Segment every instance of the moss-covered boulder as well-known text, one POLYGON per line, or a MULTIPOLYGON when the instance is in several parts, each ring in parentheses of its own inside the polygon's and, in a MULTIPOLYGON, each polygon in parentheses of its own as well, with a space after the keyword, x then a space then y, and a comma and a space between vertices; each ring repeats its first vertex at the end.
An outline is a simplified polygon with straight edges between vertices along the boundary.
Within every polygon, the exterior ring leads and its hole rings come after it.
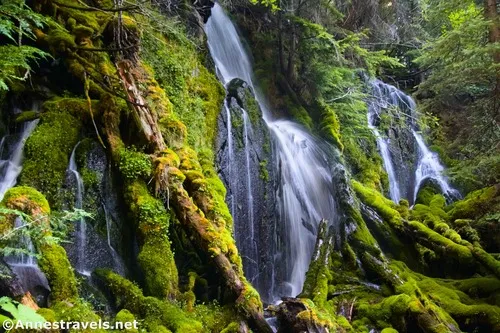
POLYGON ((43 103, 39 124, 27 140, 24 151, 24 158, 23 169, 19 179, 20 184, 30 186, 42 192, 55 210, 62 207, 63 199, 61 189, 64 182, 71 152, 78 141, 84 115, 89 112, 87 100, 75 98, 57 98, 43 103))

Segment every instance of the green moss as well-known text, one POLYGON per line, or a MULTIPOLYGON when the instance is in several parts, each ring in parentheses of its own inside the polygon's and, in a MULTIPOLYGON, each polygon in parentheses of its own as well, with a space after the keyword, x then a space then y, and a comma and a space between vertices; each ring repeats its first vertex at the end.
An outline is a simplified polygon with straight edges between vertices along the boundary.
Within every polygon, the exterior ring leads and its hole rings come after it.
POLYGON ((415 234, 419 236, 424 245, 429 247, 433 250, 440 253, 441 255, 458 260, 462 265, 471 265, 473 261, 472 253, 468 247, 460 245, 440 234, 432 230, 421 223, 416 221, 412 221, 407 224, 412 228, 415 234))
POLYGON ((245 92, 244 102, 245 100, 245 109, 247 112, 252 125, 256 126, 261 118, 262 114, 259 106, 256 99, 252 94, 250 90, 249 89, 245 89, 244 94, 245 92))
POLYGON ((36 111, 24 111, 16 117, 15 121, 16 123, 20 123, 37 119, 38 117, 38 112, 36 111))
POLYGON ((493 332, 500 329, 500 311, 499 307, 474 301, 463 293, 455 289, 441 285, 432 279, 428 278, 417 282, 422 291, 428 293, 429 297, 438 304, 446 311, 460 324, 461 328, 468 331, 478 326, 488 331, 493 332))
POLYGON ((137 178, 142 178, 148 181, 151 176, 152 172, 152 163, 151 158, 147 155, 143 153, 138 151, 134 146, 130 148, 124 148, 119 151, 120 156, 119 167, 121 173, 123 177, 129 180, 133 180, 137 178))
POLYGON ((162 134, 164 138, 168 145, 174 148, 179 148, 183 146, 185 142, 187 135, 187 130, 185 125, 179 120, 177 115, 171 113, 160 119, 159 123, 162 134))
POLYGON ((266 182, 269 181, 269 173, 267 168, 268 164, 268 162, 267 160, 263 160, 259 163, 260 173, 260 178, 264 181, 266 182))
POLYGON ((452 220, 459 219, 475 218, 484 215, 484 213, 488 212, 490 207, 494 205, 495 201, 499 201, 498 193, 500 187, 496 186, 492 186, 481 190, 475 191, 467 195, 465 199, 457 202, 454 205, 453 204, 448 212, 452 220))
POLYGON ((362 201, 377 211, 383 218, 389 222, 394 226, 399 226, 401 223, 401 217, 398 211, 396 210, 397 206, 394 202, 386 198, 376 190, 365 187, 360 183, 353 180, 352 183, 353 188, 362 201))
POLYGON ((176 145, 180 146, 179 139, 186 136, 187 142, 192 148, 212 147, 216 136, 217 126, 217 119, 225 93, 223 86, 219 83, 214 74, 208 71, 196 54, 195 45, 185 37, 184 32, 178 27, 173 27, 170 21, 164 17, 157 17, 158 20, 173 28, 158 32, 162 29, 150 29, 144 35, 141 54, 142 58, 154 71, 154 77, 165 91, 172 104, 173 114, 161 120, 162 128, 169 141, 176 141, 176 145), (183 125, 190 129, 187 134, 183 125))
POLYGON ((290 98, 285 98, 284 100, 286 109, 293 118, 296 121, 305 127, 310 130, 313 128, 313 122, 306 109, 298 104, 294 103, 290 98))
MULTIPOLYGON (((134 322, 136 319, 134 315, 129 311, 126 309, 122 309, 117 313, 115 318, 115 322, 128 323, 134 323, 134 322)), ((136 329, 125 329, 124 331, 127 332, 136 333, 139 331, 136 329)))
POLYGON ((99 180, 99 176, 97 172, 96 172, 85 167, 80 169, 80 173, 85 189, 98 187, 100 185, 99 180))
POLYGON ((441 190, 437 184, 432 183, 428 183, 419 189, 415 203, 420 204, 429 205, 431 200, 435 194, 437 194, 441 193, 441 190))
POLYGON ((321 130, 324 136, 329 140, 341 150, 345 149, 344 148, 341 139, 340 127, 340 123, 337 115, 333 109, 324 102, 318 102, 318 106, 320 109, 322 119, 321 122, 321 130))
POLYGON ((197 304, 194 309, 193 314, 195 318, 203 324, 203 326, 207 332, 225 332, 229 333, 234 332, 238 332, 237 328, 241 325, 239 321, 240 317, 236 312, 232 305, 221 306, 216 303, 210 303, 208 304, 197 304))
POLYGON ((344 155, 349 166, 351 167, 351 171, 356 179, 366 186, 373 189, 389 189, 387 173, 383 170, 382 161, 377 152, 375 140, 368 140, 361 138, 355 138, 347 136, 344 136, 342 141, 344 146, 344 155))
POLYGON ((385 328, 380 332, 383 333, 398 333, 398 331, 392 328, 385 328))
POLYGON ((145 297, 139 287, 120 276, 110 271, 104 270, 97 270, 96 273, 106 284, 115 298, 116 305, 121 309, 127 309, 139 319, 142 319, 141 327, 149 331, 154 332, 158 331, 158 326, 163 326, 171 330, 176 333, 197 333, 203 331, 203 326, 194 316, 182 310, 180 306, 166 301, 162 301, 153 297, 145 297))
MULTIPOLYGON (((60 301, 56 303, 52 304, 51 308, 54 312, 56 316, 56 321, 75 322, 84 323, 97 322, 101 319, 98 315, 94 313, 92 308, 90 304, 78 299, 75 300, 70 300, 60 301)), ((104 333, 107 332, 102 329, 96 329, 91 332, 104 333)))
POLYGON ((143 245, 142 246, 137 259, 140 266, 144 272, 145 280, 145 284, 149 293, 158 297, 171 297, 176 294, 178 286, 178 274, 170 244, 166 236, 160 234, 155 237, 153 236, 147 237, 143 245))
POLYGON ((50 214, 50 207, 48 202, 44 196, 39 192, 32 187, 24 186, 18 186, 10 189, 6 192, 2 201, 1 204, 10 208, 18 209, 23 211, 27 213, 31 213, 34 209, 36 210, 41 209, 41 213, 46 215, 50 214))
POLYGON ((65 175, 72 149, 76 145, 81 127, 81 119, 88 108, 87 101, 82 99, 64 98, 59 98, 44 103, 40 121, 32 134, 25 142, 23 168, 20 178, 20 184, 34 187, 45 195, 53 209, 59 209, 62 204, 62 194, 60 190, 65 180, 65 175))
POLYGON ((177 288, 178 280, 177 271, 167 235, 170 217, 161 201, 151 196, 146 186, 143 182, 137 180, 126 187, 125 198, 136 223, 139 232, 140 240, 140 249, 138 257, 138 261, 145 274, 145 281, 147 290, 151 295, 155 295, 161 297, 171 297, 177 293, 177 288))
POLYGON ((47 243, 40 246, 41 257, 38 262, 39 267, 48 279, 51 289, 51 299, 56 302, 74 300, 78 298, 77 285, 76 279, 72 268, 67 257, 66 252, 60 245, 47 243))
POLYGON ((37 310, 37 313, 44 317, 46 321, 50 322, 54 322, 58 320, 57 319, 55 311, 51 309, 47 308, 41 308, 37 310))

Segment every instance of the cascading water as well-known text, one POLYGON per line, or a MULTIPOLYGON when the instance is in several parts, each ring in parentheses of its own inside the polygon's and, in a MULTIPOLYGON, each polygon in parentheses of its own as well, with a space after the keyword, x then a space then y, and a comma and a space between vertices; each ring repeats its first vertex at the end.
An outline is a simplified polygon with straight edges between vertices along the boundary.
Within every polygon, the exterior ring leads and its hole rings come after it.
MULTIPOLYGON (((373 132, 375 136, 377 141, 377 145, 383 160, 384 167, 388 175, 390 188, 389 193, 391 198, 394 202, 398 202, 401 198, 399 187, 399 183, 395 173, 389 149, 388 139, 381 136, 375 124, 375 119, 380 116, 381 106, 376 102, 371 102, 368 107, 368 126, 373 132)), ((377 96, 380 91, 374 89, 374 96, 377 96)))
MULTIPOLYGON (((39 119, 24 123, 22 132, 20 133, 18 141, 15 144, 11 154, 8 158, 0 161, 0 201, 2 200, 6 192, 12 187, 16 184, 17 178, 21 172, 22 166, 23 151, 26 140, 34 130, 38 122, 39 119)), ((2 153, 3 151, 3 144, 5 141, 5 136, 2 140, 2 153)))
MULTIPOLYGON (((5 258, 6 263, 9 265, 23 286, 25 290, 29 290, 35 296, 41 289, 50 290, 47 279, 38 267, 37 262, 34 256, 29 254, 35 252, 34 246, 29 236, 21 234, 15 246, 27 252, 9 256, 5 258)), ((7 158, 0 161, 0 200, 2 200, 6 192, 16 184, 18 177, 22 170, 22 163, 24 146, 27 139, 33 131, 38 123, 38 119, 23 124, 23 129, 18 135, 18 139, 12 143, 13 148, 6 147, 6 137, 2 138, 0 145, 0 157, 7 153, 7 158)), ((15 219, 14 228, 21 228, 25 227, 25 221, 19 217, 15 219)))
POLYGON ((125 275, 126 269, 122 259, 119 254, 116 250, 113 245, 112 234, 112 225, 114 220, 112 215, 108 207, 109 203, 107 202, 103 202, 102 205, 104 212, 106 224, 106 239, 107 243, 112 259, 114 267, 113 266, 114 270, 120 274, 125 275))
MULTIPOLYGON (((229 187, 234 189, 234 183, 232 183, 235 178, 233 174, 233 165, 234 157, 233 142, 232 123, 231 112, 226 100, 224 102, 224 111, 226 112, 227 126, 226 124, 227 132, 227 138, 228 154, 227 159, 228 157, 228 164, 227 162, 228 167, 227 171, 228 177, 228 182, 233 184, 229 187)), ((230 206, 231 212, 235 212, 236 202, 237 200, 236 193, 230 193, 229 196, 230 206)))
MULTIPOLYGON (((271 136, 272 147, 278 174, 276 181, 277 185, 278 225, 280 235, 275 237, 275 246, 269 246, 270 251, 274 249, 274 263, 261 263, 273 266, 273 281, 276 285, 271 286, 272 291, 258 290, 264 295, 270 292, 271 302, 280 296, 294 296, 300 293, 315 244, 315 235, 318 223, 323 217, 332 223, 336 222, 336 208, 332 182, 330 161, 334 160, 330 147, 322 144, 300 126, 290 121, 270 120, 271 114, 262 95, 253 82, 252 75, 253 71, 251 63, 234 26, 217 2, 212 9, 212 13, 206 25, 206 32, 210 51, 221 80, 226 86, 234 78, 245 80, 254 93, 271 136)), ((251 257, 253 254, 240 246, 239 240, 243 236, 236 234, 237 243, 243 257, 251 257)), ((257 221, 252 221, 248 227, 247 233, 256 232, 257 221)), ((236 217, 233 204, 232 206, 235 226, 246 221, 239 221, 236 217)), ((254 200, 249 186, 246 200, 254 200)), ((227 182, 229 192, 234 193, 231 182, 227 182)), ((247 113, 242 109, 243 119, 248 119, 247 113)), ((250 127, 243 127, 244 132, 250 127)), ((243 138, 248 138, 246 131, 243 138)), ((258 258, 250 258, 256 262, 258 258)), ((250 173, 248 169, 242 172, 250 173)), ((241 201, 245 198, 237 198, 241 201)))
POLYGON ((450 198, 459 198, 459 192, 451 187, 443 173, 444 168, 439 161, 438 155, 430 151, 422 137, 418 132, 416 120, 417 116, 415 101, 409 96, 395 87, 376 79, 369 82, 371 89, 371 97, 368 104, 368 124, 376 136, 379 150, 384 163, 384 167, 388 175, 390 186, 390 198, 396 202, 403 198, 408 199, 411 203, 415 202, 419 189, 425 180, 431 180, 438 184, 443 194, 450 198), (389 118, 392 123, 382 136, 378 127, 383 115, 389 118))
POLYGON ((457 190, 451 187, 447 180, 443 175, 444 168, 440 162, 437 154, 429 150, 429 149, 426 145, 422 136, 414 130, 411 131, 418 145, 420 157, 415 174, 415 187, 413 199, 415 203, 417 197, 418 191, 423 182, 427 179, 433 179, 439 186, 443 194, 452 199, 459 198, 460 194, 457 190))
MULTIPOLYGON (((90 272, 86 270, 86 266, 85 264, 86 258, 87 236, 87 228, 86 223, 83 217, 78 222, 75 235, 76 239, 76 245, 78 249, 76 269, 79 273, 83 275, 90 276, 90 272)), ((74 176, 76 186, 74 207, 78 209, 83 209, 83 202, 84 184, 80 174, 78 170, 75 157, 77 149, 80 143, 79 141, 75 146, 71 154, 68 168, 66 172, 74 176)))
MULTIPOLYGON (((5 261, 10 267, 23 286, 24 290, 29 291, 37 298, 39 296, 44 297, 44 295, 50 288, 46 277, 39 269, 36 258, 34 257, 35 249, 34 245, 29 236, 25 234, 20 234, 16 244, 13 246, 23 250, 23 252, 18 254, 7 256, 5 257, 5 261)), ((14 228, 20 229, 26 227, 26 223, 22 218, 17 217, 14 224, 14 228)))
POLYGON ((271 133, 274 140, 274 152, 279 163, 280 174, 278 194, 278 201, 280 221, 285 226, 287 243, 286 247, 285 262, 288 279, 289 289, 280 291, 286 295, 296 295, 301 292, 315 243, 318 223, 323 218, 332 223, 336 223, 336 205, 334 187, 331 174, 332 168, 328 151, 316 138, 309 134, 300 126, 292 122, 284 120, 277 120, 270 124, 271 133))

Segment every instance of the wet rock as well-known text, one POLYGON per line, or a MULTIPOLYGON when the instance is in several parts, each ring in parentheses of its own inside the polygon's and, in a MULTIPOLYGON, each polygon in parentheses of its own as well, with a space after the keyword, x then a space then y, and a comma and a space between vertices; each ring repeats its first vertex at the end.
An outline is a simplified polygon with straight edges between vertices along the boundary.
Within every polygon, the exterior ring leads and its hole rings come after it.
POLYGON ((329 332, 328 328, 322 325, 318 322, 313 310, 312 310, 306 305, 302 299, 294 298, 284 298, 282 303, 276 308, 276 315, 278 319, 279 325, 278 333, 325 333, 329 332), (309 315, 301 315, 307 313, 309 315))
MULTIPOLYGON (((107 156, 101 146, 95 141, 88 139, 81 142, 77 148, 76 155, 76 161, 79 173, 84 183, 83 200, 83 210, 94 215, 94 219, 85 219, 85 254, 84 263, 79 267, 83 267, 88 274, 97 268, 110 268, 123 275, 126 275, 126 267, 122 259, 127 249, 122 249, 119 244, 128 244, 124 239, 124 229, 122 224, 125 219, 122 213, 117 193, 121 193, 113 182, 113 175, 107 160, 107 156)), ((70 242, 65 247, 72 265, 78 269, 79 254, 77 235, 79 222, 75 222, 75 230, 71 236, 70 242)), ((66 182, 68 202, 67 207, 73 207, 76 200, 76 177, 68 171, 66 182)))
POLYGON ((234 79, 228 85, 228 92, 224 107, 219 116, 218 125, 218 136, 216 146, 217 155, 216 160, 219 173, 227 189, 226 201, 234 219, 234 232, 238 248, 242 256, 245 275, 249 280, 259 291, 264 301, 270 300, 273 280, 273 260, 271 253, 277 253, 272 249, 276 246, 273 235, 275 234, 276 204, 274 185, 274 163, 271 151, 270 134, 267 126, 262 118, 262 112, 252 92, 247 83, 239 79, 234 79))

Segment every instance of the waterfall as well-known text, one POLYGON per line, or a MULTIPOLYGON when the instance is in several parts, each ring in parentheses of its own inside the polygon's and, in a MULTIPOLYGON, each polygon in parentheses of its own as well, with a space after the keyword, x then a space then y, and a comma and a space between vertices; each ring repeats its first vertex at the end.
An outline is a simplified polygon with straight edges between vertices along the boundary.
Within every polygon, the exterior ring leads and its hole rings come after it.
POLYGON ((451 187, 447 180, 443 175, 444 168, 440 162, 437 154, 429 150, 429 149, 426 145, 422 136, 414 130, 411 131, 418 145, 420 157, 415 174, 415 186, 413 200, 416 201, 418 191, 422 183, 427 179, 431 179, 437 182, 443 194, 450 198, 459 198, 460 194, 457 190, 451 187))
MULTIPOLYGON (((18 244, 20 249, 26 250, 28 253, 21 253, 17 255, 10 256, 6 258, 6 262, 12 267, 18 266, 21 267, 35 267, 37 266, 35 258, 31 254, 35 253, 35 249, 30 237, 24 234, 21 234, 18 244)), ((25 227, 26 225, 25 221, 21 217, 16 217, 14 224, 14 228, 16 229, 25 227)))
POLYGON ((246 236, 252 239, 255 237, 254 222, 253 197, 251 176, 250 161, 250 154, 249 133, 251 129, 250 121, 247 113, 243 108, 242 111, 243 118, 244 144, 245 155, 246 173, 246 178, 247 182, 246 186, 247 190, 248 210, 248 218, 250 222, 250 234, 246 236))
POLYGON ((422 137, 418 132, 416 104, 411 97, 395 87, 376 79, 370 81, 371 95, 368 102, 368 124, 377 139, 377 144, 383 161, 384 167, 388 175, 390 187, 390 198, 397 203, 402 198, 408 199, 411 203, 415 202, 419 190, 424 181, 430 179, 438 184, 443 194, 449 198, 456 198, 460 196, 459 192, 453 188, 443 174, 444 168, 440 162, 437 154, 429 150, 422 137), (390 128, 382 136, 378 127, 383 114, 391 120, 390 128))
MULTIPOLYGON (((233 182, 234 181, 233 168, 232 166, 234 162, 233 138, 232 127, 232 122, 231 113, 228 105, 226 99, 224 102, 224 111, 226 112, 227 126, 226 124, 227 132, 227 136, 228 164, 227 162, 228 168, 227 172, 228 174, 228 181, 231 185, 228 187, 232 190, 235 186, 233 182)), ((235 212, 237 199, 236 192, 231 191, 229 195, 229 199, 231 212, 235 212)))
MULTIPOLYGON (((38 266, 35 257, 29 253, 35 253, 35 248, 33 243, 28 235, 21 234, 17 242, 14 246, 27 252, 5 257, 5 261, 11 268, 21 282, 25 290, 29 290, 33 294, 39 293, 40 289, 50 290, 46 277, 40 270, 38 266)), ((39 119, 23 123, 22 131, 18 135, 18 139, 12 143, 12 149, 8 149, 6 136, 3 137, 0 143, 0 156, 8 155, 6 159, 0 160, 0 200, 2 200, 6 192, 16 184, 18 177, 22 170, 22 166, 23 152, 26 140, 37 126, 39 119)), ((14 228, 23 228, 26 222, 22 218, 17 217, 14 222, 14 228)))
MULTIPOLYGON (((253 81, 253 71, 251 61, 245 50, 234 25, 216 2, 205 28, 210 52, 215 63, 220 80, 226 85, 234 78, 240 78, 250 86, 263 113, 263 118, 271 136, 272 147, 278 171, 277 190, 278 222, 281 234, 273 238, 276 246, 269 246, 270 250, 276 248, 276 253, 273 253, 274 262, 265 264, 273 266, 273 280, 279 275, 283 276, 281 281, 273 281, 272 291, 258 291, 265 294, 270 292, 274 301, 281 296, 295 296, 301 291, 314 247, 318 222, 323 218, 327 219, 332 223, 336 223, 336 211, 331 172, 332 148, 322 143, 300 126, 290 121, 278 120, 270 120, 271 114, 264 97, 253 81)), ((236 234, 237 245, 241 250, 243 257, 253 256, 240 247, 239 241, 243 235, 236 234)), ((246 233, 256 233, 257 221, 252 221, 246 233)), ((241 110, 244 123, 248 123, 248 116, 246 110, 241 110)), ((249 186, 246 200, 253 200, 251 187, 249 186)), ((235 226, 245 221, 234 220, 235 226)), ((229 182, 229 192, 234 193, 229 182)), ((244 124, 244 131, 250 128, 244 124)), ((248 131, 243 137, 248 139, 248 131)), ((244 172, 249 173, 248 167, 244 172)), ((258 258, 251 258, 256 262, 258 258)), ((246 139, 244 145, 248 144, 246 139)))
POLYGON ((290 121, 282 120, 275 120, 270 126, 274 141, 274 152, 279 163, 280 174, 278 194, 278 201, 280 221, 285 226, 287 237, 287 249, 288 253, 285 257, 286 272, 289 272, 287 281, 289 288, 286 294, 295 296, 301 292, 305 277, 314 248, 318 223, 322 218, 326 219, 332 223, 336 222, 336 207, 331 172, 332 168, 327 151, 316 138, 309 134, 300 126, 290 121))
MULTIPOLYGON (((375 124, 375 119, 380 116, 381 107, 379 103, 373 102, 368 105, 368 126, 373 132, 375 136, 377 141, 377 145, 383 160, 383 164, 386 171, 388 175, 390 188, 389 192, 391 199, 395 202, 399 202, 401 196, 399 187, 399 183, 395 173, 392 160, 390 154, 389 148, 388 139, 381 136, 375 124)), ((374 96, 380 95, 380 89, 374 89, 374 96)))
MULTIPOLYGON (((75 237, 76 237, 76 244, 78 251, 77 256, 77 260, 76 269, 79 273, 83 275, 90 276, 90 272, 85 269, 86 254, 87 240, 86 233, 87 235, 87 228, 85 218, 81 217, 77 225, 75 237)), ((70 159, 69 165, 66 172, 74 176, 76 188, 74 207, 78 209, 83 209, 83 204, 84 184, 80 174, 77 169, 76 158, 75 160, 76 150, 81 142, 78 142, 75 146, 71 154, 70 159)))
MULTIPOLYGON (((16 184, 17 178, 21 172, 22 168, 22 162, 24 146, 27 138, 28 138, 35 128, 39 120, 30 121, 23 124, 23 128, 18 140, 14 145, 12 152, 8 158, 4 160, 0 160, 0 201, 2 200, 6 192, 16 184)), ((2 154, 5 140, 5 136, 2 140, 2 154)))
POLYGON ((114 266, 115 271, 124 276, 126 270, 122 260, 118 253, 115 249, 112 244, 111 232, 112 228, 111 224, 113 223, 112 217, 106 206, 106 203, 103 203, 102 206, 104 211, 106 223, 106 232, 107 242, 114 266))

